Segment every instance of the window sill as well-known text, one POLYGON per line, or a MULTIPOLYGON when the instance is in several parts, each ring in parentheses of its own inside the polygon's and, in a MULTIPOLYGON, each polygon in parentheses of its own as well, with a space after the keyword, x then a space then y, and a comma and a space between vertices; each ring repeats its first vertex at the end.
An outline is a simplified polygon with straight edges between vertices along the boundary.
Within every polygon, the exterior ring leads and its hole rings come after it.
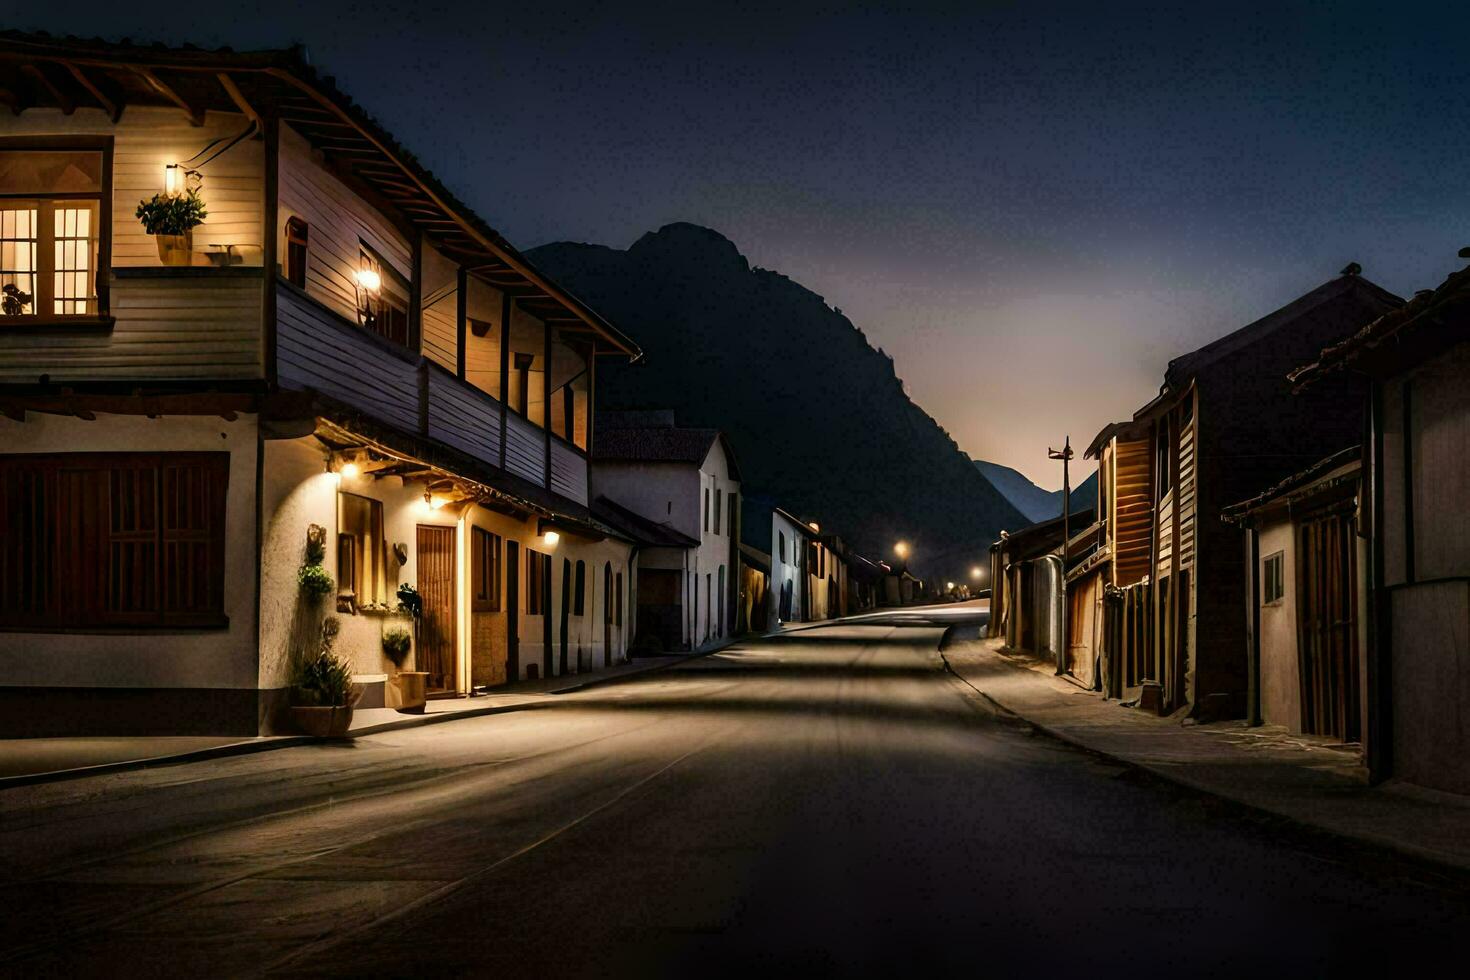
POLYGON ((114 316, 38 315, 23 315, 21 316, 0 316, 0 332, 48 331, 61 329, 80 332, 109 331, 114 327, 116 320, 114 316))

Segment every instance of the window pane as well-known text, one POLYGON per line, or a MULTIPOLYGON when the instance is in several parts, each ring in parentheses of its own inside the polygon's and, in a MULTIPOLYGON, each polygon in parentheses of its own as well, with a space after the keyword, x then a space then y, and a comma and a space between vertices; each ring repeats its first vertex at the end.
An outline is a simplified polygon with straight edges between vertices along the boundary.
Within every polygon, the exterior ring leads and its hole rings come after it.
POLYGON ((54 260, 53 311, 58 314, 86 314, 95 312, 96 297, 93 290, 95 259, 97 243, 91 233, 96 225, 94 215, 97 205, 92 203, 56 202, 54 206, 54 260))
POLYGON ((36 312, 36 213, 35 206, 12 207, 0 211, 0 315, 28 315, 36 312))

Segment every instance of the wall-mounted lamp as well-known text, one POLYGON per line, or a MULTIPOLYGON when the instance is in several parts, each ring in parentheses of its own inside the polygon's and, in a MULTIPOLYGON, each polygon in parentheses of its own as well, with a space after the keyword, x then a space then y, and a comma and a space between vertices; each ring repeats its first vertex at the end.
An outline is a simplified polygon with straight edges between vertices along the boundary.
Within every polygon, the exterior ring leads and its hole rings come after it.
POLYGON ((543 535, 544 541, 547 546, 555 546, 559 540, 559 533, 553 530, 546 530, 543 535))
POLYGON ((367 291, 376 294, 381 290, 381 276, 376 270, 369 268, 359 268, 354 275, 358 284, 367 291))
POLYGON ((814 522, 808 522, 808 526, 815 532, 820 532, 820 527, 817 522, 813 521, 814 522))
POLYGON ((436 496, 426 491, 424 495, 425 504, 432 510, 438 510, 445 506, 448 502, 447 498, 436 496))
POLYGON ((350 478, 358 476, 360 472, 360 468, 356 462, 350 461, 346 461, 341 467, 339 472, 342 476, 350 478))
POLYGON ((185 170, 181 165, 175 163, 164 166, 164 192, 170 196, 178 196, 184 194, 186 190, 186 183, 185 170))

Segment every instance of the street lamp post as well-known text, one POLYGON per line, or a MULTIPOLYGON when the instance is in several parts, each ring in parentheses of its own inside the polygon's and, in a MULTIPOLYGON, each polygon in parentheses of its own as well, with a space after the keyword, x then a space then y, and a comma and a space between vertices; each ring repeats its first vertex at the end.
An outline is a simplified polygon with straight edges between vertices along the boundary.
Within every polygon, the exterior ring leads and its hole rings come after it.
POLYGON ((1070 495, 1069 464, 1073 456, 1069 435, 1066 437, 1063 450, 1048 449, 1048 459, 1062 461, 1064 474, 1063 499, 1063 534, 1060 583, 1061 619, 1061 633, 1057 659, 1056 671, 1058 675, 1065 673, 1068 644, 1068 608, 1066 579, 1069 553, 1070 495))

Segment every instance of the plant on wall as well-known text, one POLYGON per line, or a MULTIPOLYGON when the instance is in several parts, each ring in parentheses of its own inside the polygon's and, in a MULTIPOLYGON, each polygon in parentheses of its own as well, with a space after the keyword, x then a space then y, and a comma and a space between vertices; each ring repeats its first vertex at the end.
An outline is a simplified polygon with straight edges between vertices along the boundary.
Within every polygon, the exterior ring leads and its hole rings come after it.
POLYGON ((384 652, 392 662, 396 668, 401 668, 411 648, 412 636, 409 630, 402 627, 391 627, 384 632, 382 638, 382 644, 384 652))
POLYGON ((298 584, 303 594, 309 599, 315 601, 323 598, 334 590, 335 583, 331 577, 320 564, 304 564, 298 571, 298 584))
POLYGON ((135 214, 142 224, 146 233, 150 235, 185 235, 206 220, 208 212, 196 189, 182 195, 155 194, 150 200, 141 200, 138 205, 135 214))
POLYGON ((334 616, 328 616, 323 620, 319 648, 297 659, 293 667, 291 679, 292 703, 301 707, 345 707, 354 703, 358 696, 351 682, 351 666, 334 652, 333 645, 340 627, 340 621, 334 616))
POLYGON ((422 599, 419 593, 413 585, 407 583, 399 584, 397 591, 399 602, 399 610, 409 615, 416 621, 422 616, 422 599))

